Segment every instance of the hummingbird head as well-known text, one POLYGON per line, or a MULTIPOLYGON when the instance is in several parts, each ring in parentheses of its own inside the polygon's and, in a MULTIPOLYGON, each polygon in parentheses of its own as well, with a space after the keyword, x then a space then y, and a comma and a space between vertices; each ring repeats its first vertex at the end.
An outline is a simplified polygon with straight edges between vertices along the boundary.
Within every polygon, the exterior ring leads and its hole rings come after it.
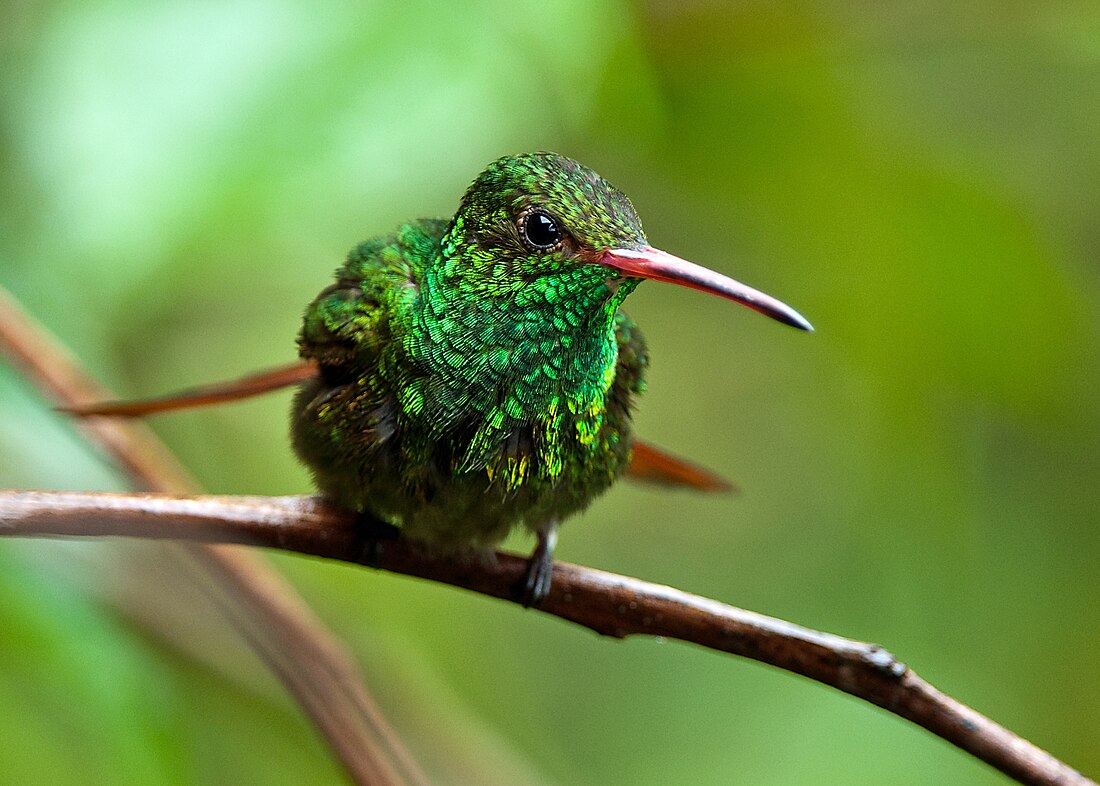
POLYGON ((444 263, 481 293, 497 295, 516 294, 533 285, 548 291, 600 293, 604 302, 613 297, 617 304, 645 278, 690 287, 731 299, 794 327, 812 331, 810 324, 790 307, 739 282, 650 246, 630 199, 595 172, 573 160, 553 153, 538 152, 502 157, 488 166, 468 189, 442 241, 444 263))

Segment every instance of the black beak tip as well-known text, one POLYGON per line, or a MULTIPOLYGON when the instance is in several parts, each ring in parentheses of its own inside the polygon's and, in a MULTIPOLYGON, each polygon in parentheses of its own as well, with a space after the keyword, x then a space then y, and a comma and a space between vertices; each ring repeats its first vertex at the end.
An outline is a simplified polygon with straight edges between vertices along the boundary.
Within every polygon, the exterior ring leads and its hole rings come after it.
POLYGON ((782 307, 767 309, 759 309, 765 314, 782 323, 800 330, 808 332, 814 332, 813 325, 800 314, 789 307, 779 304, 782 307))
POLYGON ((813 325, 800 315, 795 314, 793 318, 786 323, 794 327, 807 332, 814 332, 813 325))

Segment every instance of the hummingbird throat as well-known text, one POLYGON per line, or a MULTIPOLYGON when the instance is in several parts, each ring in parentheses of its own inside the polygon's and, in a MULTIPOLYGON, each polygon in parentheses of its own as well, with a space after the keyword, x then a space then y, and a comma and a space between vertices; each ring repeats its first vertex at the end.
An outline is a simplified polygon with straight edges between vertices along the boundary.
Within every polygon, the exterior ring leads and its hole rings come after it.
POLYGON ((516 489, 533 474, 554 481, 563 471, 563 451, 595 451, 618 355, 614 317, 624 299, 637 285, 638 279, 621 279, 592 264, 518 281, 501 278, 443 280, 439 270, 427 271, 416 311, 416 330, 409 333, 420 338, 406 348, 438 382, 427 406, 441 427, 469 418, 473 434, 462 452, 459 471, 485 470, 508 490, 516 489))

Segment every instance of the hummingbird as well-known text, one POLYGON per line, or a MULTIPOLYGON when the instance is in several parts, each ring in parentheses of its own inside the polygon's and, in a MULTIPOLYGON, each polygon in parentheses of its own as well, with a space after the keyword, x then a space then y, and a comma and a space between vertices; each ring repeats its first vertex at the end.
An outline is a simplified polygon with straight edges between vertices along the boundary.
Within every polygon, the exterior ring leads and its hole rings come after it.
POLYGON ((292 405, 292 443, 323 495, 343 506, 398 526, 403 536, 446 552, 486 551, 519 526, 537 536, 521 594, 535 605, 548 593, 559 522, 588 506, 624 473, 632 459, 631 411, 644 386, 649 357, 642 333, 620 306, 645 278, 678 284, 729 298, 796 328, 811 330, 810 324, 791 308, 736 281, 650 246, 630 199, 595 172, 562 155, 540 152, 503 157, 490 164, 467 189, 453 218, 417 220, 359 245, 306 311, 298 341, 300 356, 317 364, 319 372, 301 385, 292 405))
POLYGON ((559 522, 586 507, 626 473, 652 481, 715 490, 729 487, 713 475, 634 438, 630 417, 638 395, 644 391, 649 357, 643 334, 620 307, 644 279, 676 284, 731 299, 794 328, 811 331, 811 324, 790 306, 730 278, 650 246, 630 199, 595 172, 562 154, 537 152, 503 157, 488 165, 467 189, 452 219, 418 219, 358 245, 306 310, 298 338, 300 364, 154 400, 90 406, 74 410, 78 415, 137 415, 246 397, 291 384, 299 385, 291 409, 291 444, 325 498, 359 514, 370 532, 396 527, 402 536, 445 554, 485 554, 519 526, 535 534, 536 543, 518 592, 526 605, 538 605, 549 593, 559 522))

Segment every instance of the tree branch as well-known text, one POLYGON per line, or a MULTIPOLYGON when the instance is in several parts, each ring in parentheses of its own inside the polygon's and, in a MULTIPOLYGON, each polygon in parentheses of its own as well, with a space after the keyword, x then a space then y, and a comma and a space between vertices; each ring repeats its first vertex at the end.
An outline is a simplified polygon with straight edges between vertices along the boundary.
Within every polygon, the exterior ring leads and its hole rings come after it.
MULTIPOLYGON (((936 734, 1024 784, 1098 785, 1042 750, 931 686, 881 647, 820 632, 670 588, 575 565, 555 563, 551 591, 539 610, 617 638, 640 634, 674 638, 753 659, 814 679, 884 708, 936 734)), ((500 552, 494 561, 443 557, 401 540, 386 542, 380 554, 363 543, 352 514, 312 497, 184 497, 56 492, 0 492, 0 536, 125 536, 264 546, 364 565, 367 551, 379 568, 449 584, 505 600, 515 600, 514 590, 525 573, 526 559, 500 552)))

